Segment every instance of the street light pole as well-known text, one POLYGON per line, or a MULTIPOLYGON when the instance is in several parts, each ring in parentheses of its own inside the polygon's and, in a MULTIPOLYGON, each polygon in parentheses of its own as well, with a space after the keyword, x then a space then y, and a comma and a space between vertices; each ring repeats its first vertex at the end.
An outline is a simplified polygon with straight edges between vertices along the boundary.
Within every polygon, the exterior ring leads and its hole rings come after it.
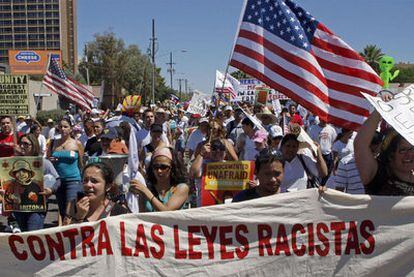
POLYGON ((152 39, 151 37, 152 47, 151 55, 152 61, 152 103, 155 104, 155 66, 156 68, 155 61, 155 46, 157 38, 155 36, 155 21, 156 20, 152 19, 152 39))

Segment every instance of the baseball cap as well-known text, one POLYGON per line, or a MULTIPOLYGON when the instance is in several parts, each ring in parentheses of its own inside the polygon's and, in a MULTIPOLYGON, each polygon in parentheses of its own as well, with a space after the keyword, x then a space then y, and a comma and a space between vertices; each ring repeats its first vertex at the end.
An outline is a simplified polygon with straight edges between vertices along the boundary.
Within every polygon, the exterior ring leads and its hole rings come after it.
POLYGON ((204 123, 209 123, 209 122, 208 118, 203 117, 203 119, 202 117, 199 121, 199 124, 204 123))
POLYGON ((54 122, 53 119, 49 118, 47 121, 47 123, 53 123, 54 122))
POLYGON ((267 132, 266 132, 263 130, 257 130, 253 138, 254 143, 255 142, 259 142, 260 143, 264 141, 266 141, 267 137, 267 132))
POLYGON ((224 111, 233 111, 233 108, 230 106, 225 106, 224 111))
POLYGON ((116 139, 118 137, 118 133, 116 129, 117 128, 111 127, 109 128, 107 128, 103 130, 103 135, 102 133, 101 138, 114 139, 116 139))
POLYGON ((269 134, 270 132, 270 135, 272 138, 283 137, 283 132, 282 128, 271 128, 269 134))

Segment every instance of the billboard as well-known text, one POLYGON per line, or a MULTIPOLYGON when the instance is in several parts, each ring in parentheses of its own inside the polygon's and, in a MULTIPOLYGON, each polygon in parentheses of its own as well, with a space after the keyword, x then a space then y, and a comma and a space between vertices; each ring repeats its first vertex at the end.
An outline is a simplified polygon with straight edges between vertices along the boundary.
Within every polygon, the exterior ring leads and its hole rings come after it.
POLYGON ((8 52, 10 69, 12 74, 37 74, 41 75, 45 74, 48 61, 48 56, 52 55, 58 60, 61 66, 61 50, 9 50, 8 52))

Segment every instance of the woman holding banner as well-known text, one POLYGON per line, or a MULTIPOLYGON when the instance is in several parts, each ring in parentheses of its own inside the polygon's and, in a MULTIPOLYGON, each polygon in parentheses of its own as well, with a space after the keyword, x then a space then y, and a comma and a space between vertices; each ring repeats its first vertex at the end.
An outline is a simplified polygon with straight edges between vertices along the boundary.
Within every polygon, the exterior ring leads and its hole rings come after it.
POLYGON ((158 211, 169 211, 183 209, 187 201, 189 193, 189 186, 184 181, 184 176, 182 168, 177 162, 169 148, 164 147, 156 150, 153 153, 147 174, 147 181, 149 188, 137 180, 132 180, 130 190, 131 192, 145 196, 140 198, 140 210, 149 212, 158 211))
MULTIPOLYGON (((389 129, 384 139, 379 158, 375 158, 370 148, 371 141, 373 138, 378 125, 382 119, 380 114, 375 110, 365 122, 359 131, 354 142, 355 160, 362 181, 368 194, 379 195, 408 196, 414 195, 414 146, 412 145, 398 133, 394 129, 389 129)), ((383 100, 387 100, 386 95, 383 100)))

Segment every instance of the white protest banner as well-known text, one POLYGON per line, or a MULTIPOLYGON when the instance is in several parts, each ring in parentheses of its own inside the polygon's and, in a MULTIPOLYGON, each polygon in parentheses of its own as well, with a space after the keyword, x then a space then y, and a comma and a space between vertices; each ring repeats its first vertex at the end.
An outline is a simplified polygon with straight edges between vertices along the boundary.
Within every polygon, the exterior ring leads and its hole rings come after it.
POLYGON ((241 81, 240 79, 240 84, 238 87, 237 92, 238 96, 237 96, 236 100, 240 102, 246 102, 255 103, 256 99, 256 92, 257 88, 263 87, 269 89, 269 92, 267 101, 267 105, 271 106, 272 102, 272 100, 289 100, 290 98, 275 90, 266 85, 260 81, 256 79, 242 79, 241 81))
POLYGON ((188 112, 192 114, 200 114, 201 116, 205 116, 208 110, 207 104, 210 100, 211 96, 202 93, 197 91, 194 91, 191 100, 187 109, 187 113, 188 112))
POLYGON ((414 197, 385 197, 362 195, 354 196, 331 190, 320 195, 316 189, 311 189, 267 197, 245 202, 170 212, 135 214, 107 218, 101 221, 15 234, 0 234, 0 263, 2 276, 122 276, 153 275, 176 276, 192 275, 203 276, 275 276, 303 276, 402 276, 414 274, 413 260, 414 234, 414 197))
POLYGON ((396 94, 392 100, 388 102, 384 102, 380 97, 374 97, 369 95, 365 93, 362 93, 367 100, 368 100, 387 122, 389 124, 411 144, 414 145, 414 85, 410 85, 410 86, 406 88, 400 93, 396 94))

